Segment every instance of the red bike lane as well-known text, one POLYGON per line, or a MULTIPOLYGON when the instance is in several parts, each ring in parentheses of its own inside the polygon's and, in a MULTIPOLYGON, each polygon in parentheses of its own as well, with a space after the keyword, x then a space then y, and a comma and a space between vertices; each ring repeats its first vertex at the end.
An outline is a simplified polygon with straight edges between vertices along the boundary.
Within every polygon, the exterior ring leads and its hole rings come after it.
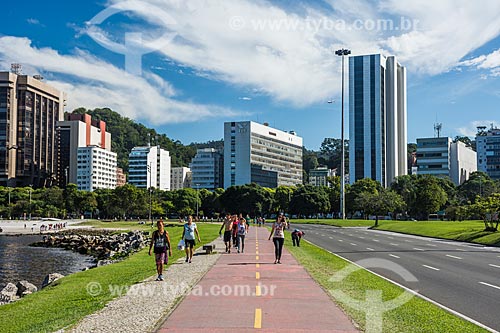
POLYGON ((223 254, 217 262, 185 298, 161 326, 158 332, 242 332, 258 330, 268 332, 358 332, 350 320, 335 304, 326 293, 297 262, 289 252, 283 247, 282 264, 274 264, 274 244, 268 240, 269 232, 266 228, 251 227, 245 241, 245 253, 239 253, 233 248, 230 254, 223 254))

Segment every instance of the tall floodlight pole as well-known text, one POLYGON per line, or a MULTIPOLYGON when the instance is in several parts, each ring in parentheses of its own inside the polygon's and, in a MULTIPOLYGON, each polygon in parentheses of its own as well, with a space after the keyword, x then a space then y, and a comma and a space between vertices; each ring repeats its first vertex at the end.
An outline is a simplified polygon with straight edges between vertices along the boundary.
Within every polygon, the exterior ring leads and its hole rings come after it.
POLYGON ((151 178, 152 173, 151 166, 151 161, 148 166, 147 164, 147 170, 149 174, 149 220, 151 223, 151 225, 153 225, 152 216, 152 177, 151 178))
POLYGON ((340 203, 341 217, 344 221, 345 217, 345 143, 344 134, 345 130, 344 125, 344 68, 344 57, 350 55, 351 51, 347 49, 342 49, 335 51, 335 55, 341 56, 342 60, 342 67, 341 71, 342 79, 341 78, 342 85, 341 100, 342 98, 341 113, 341 176, 340 199, 340 203))

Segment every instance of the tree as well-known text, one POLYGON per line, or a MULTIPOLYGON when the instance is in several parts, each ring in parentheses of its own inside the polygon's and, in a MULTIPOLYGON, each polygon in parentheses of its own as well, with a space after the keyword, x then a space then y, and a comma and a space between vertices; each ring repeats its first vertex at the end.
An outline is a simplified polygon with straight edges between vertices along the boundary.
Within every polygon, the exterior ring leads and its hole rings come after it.
POLYGON ((459 186, 457 195, 459 202, 464 203, 475 203, 477 197, 487 197, 494 193, 498 191, 498 187, 496 182, 491 179, 486 173, 479 171, 471 173, 469 179, 459 186))
POLYGON ((379 226, 378 225, 379 214, 385 216, 389 213, 393 213, 400 212, 404 207, 404 202, 401 196, 393 191, 384 189, 382 189, 376 192, 378 193, 362 192, 356 199, 358 207, 362 207, 366 217, 370 215, 375 215, 375 226, 379 226))
POLYGON ((419 220, 428 220, 430 213, 435 213, 445 204, 448 199, 448 197, 446 193, 440 185, 439 180, 435 177, 427 175, 422 175, 417 177, 417 181, 416 186, 417 186, 416 199, 416 205, 411 208, 419 220))
POLYGON ((306 216, 315 215, 319 213, 325 213, 330 211, 330 203, 328 193, 321 187, 317 187, 309 185, 305 185, 303 186, 299 186, 293 195, 290 205, 290 212, 293 214, 297 214, 302 216, 306 216))
POLYGON ((356 198, 363 193, 376 194, 383 189, 381 185, 378 181, 368 178, 364 178, 356 181, 349 189, 349 191, 346 191, 346 211, 354 212, 359 211, 364 211, 363 207, 358 205, 356 202, 356 198))
MULTIPOLYGON (((327 165, 328 168, 333 169, 337 169, 340 175, 341 163, 341 139, 331 138, 325 138, 322 143, 320 149, 320 155, 319 162, 322 164, 327 165)), ((345 154, 345 170, 347 174, 349 167, 349 161, 348 154, 345 154)), ((348 152, 349 144, 348 140, 344 140, 344 146, 345 152, 348 152)))
POLYGON ((459 142, 459 141, 464 143, 467 147, 473 148, 474 151, 476 151, 475 143, 467 136, 456 136, 453 141, 454 143, 459 142))
POLYGON ((289 212, 290 208, 290 204, 291 198, 296 188, 295 187, 287 186, 279 186, 276 190, 274 196, 274 202, 275 206, 274 207, 276 211, 283 212, 289 212))

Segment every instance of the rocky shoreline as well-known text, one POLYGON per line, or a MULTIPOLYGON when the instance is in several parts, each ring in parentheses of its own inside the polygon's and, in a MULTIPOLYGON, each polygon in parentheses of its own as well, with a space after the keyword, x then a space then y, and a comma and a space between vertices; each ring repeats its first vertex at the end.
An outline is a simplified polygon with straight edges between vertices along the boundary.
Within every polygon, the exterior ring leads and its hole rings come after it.
POLYGON ((80 229, 78 230, 70 230, 59 232, 56 234, 43 236, 42 241, 31 244, 31 246, 44 247, 51 247, 62 248, 94 257, 96 261, 96 266, 99 266, 125 258, 131 254, 138 251, 147 245, 149 240, 149 232, 135 231, 117 234, 116 232, 90 229, 80 229))
MULTIPOLYGON (((52 234, 46 234, 41 241, 31 244, 31 246, 42 247, 61 248, 94 257, 94 265, 89 268, 97 267, 109 264, 125 259, 130 255, 140 250, 149 244, 149 232, 135 231, 116 233, 116 231, 91 229, 76 229, 62 231, 52 234)), ((11 303, 21 298, 38 290, 36 286, 26 281, 20 281, 16 284, 8 282, 0 292, 0 305, 11 303)), ((42 285, 42 289, 64 275, 53 273, 46 276, 42 285)))

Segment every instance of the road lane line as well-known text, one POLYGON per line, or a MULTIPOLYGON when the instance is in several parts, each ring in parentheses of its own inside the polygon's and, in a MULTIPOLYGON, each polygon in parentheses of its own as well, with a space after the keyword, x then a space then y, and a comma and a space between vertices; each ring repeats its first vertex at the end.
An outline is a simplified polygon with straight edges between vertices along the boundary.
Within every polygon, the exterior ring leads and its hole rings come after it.
POLYGON ((400 257, 396 255, 390 254, 388 255, 395 258, 398 258, 399 260, 400 257))
POLYGON ((414 242, 411 240, 405 240, 403 241, 410 242, 414 242))
POLYGON ((364 239, 366 238, 362 236, 360 236, 357 238, 364 239))
POLYGON ((256 250, 256 254, 259 254, 259 252, 260 251, 256 250))
POLYGON ((437 268, 431 266, 425 265, 421 265, 425 267, 436 271, 441 271, 439 270, 441 269, 437 268))
POLYGON ((258 263, 256 263, 256 268, 260 268, 260 264, 258 263))
POLYGON ((424 249, 418 248, 414 247, 416 248, 412 248, 415 250, 420 251, 426 251, 424 249))
POLYGON ((256 260, 259 260, 259 256, 257 254, 256 256, 256 260))
POLYGON ((430 244, 425 244, 428 246, 435 247, 438 245, 430 244))
POLYGON ((367 250, 372 251, 373 251, 375 250, 371 248, 367 248, 367 250))
POLYGON ((262 312, 260 308, 256 308, 255 311, 254 328, 259 329, 261 328, 262 320, 262 312))
POLYGON ((497 268, 500 268, 500 266, 499 265, 489 264, 489 266, 497 268))
POLYGON ((333 239, 333 237, 329 236, 329 239, 333 239))
POLYGON ((340 239, 337 241, 342 242, 344 241, 340 239))
POLYGON ((497 289, 499 289, 500 291, 500 287, 495 285, 490 284, 485 282, 479 282, 480 284, 491 287, 497 289))
POLYGON ((393 237, 387 236, 389 237, 386 238, 393 239, 395 238, 393 237))
POLYGON ((261 290, 260 285, 256 285, 256 287, 255 296, 259 296, 257 297, 261 296, 261 290))
POLYGON ((457 256, 449 255, 445 255, 448 257, 461 260, 462 258, 457 256))
POLYGON ((394 246, 398 246, 399 244, 394 243, 390 243, 390 245, 394 246))
POLYGON ((256 272, 256 279, 259 280, 260 278, 260 272, 256 272))
POLYGON ((350 245, 355 246, 356 246, 358 245, 354 243, 350 243, 350 245))
POLYGON ((381 242, 379 240, 375 239, 372 240, 375 242, 381 242))

